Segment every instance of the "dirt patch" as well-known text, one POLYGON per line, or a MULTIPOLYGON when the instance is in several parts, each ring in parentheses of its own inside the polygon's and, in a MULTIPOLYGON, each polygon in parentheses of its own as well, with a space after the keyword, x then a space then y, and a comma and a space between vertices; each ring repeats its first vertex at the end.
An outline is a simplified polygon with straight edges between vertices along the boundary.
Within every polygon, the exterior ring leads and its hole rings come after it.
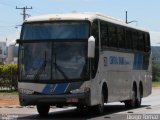
POLYGON ((14 105, 19 105, 19 102, 18 95, 7 95, 3 94, 5 95, 0 95, 0 106, 14 105))

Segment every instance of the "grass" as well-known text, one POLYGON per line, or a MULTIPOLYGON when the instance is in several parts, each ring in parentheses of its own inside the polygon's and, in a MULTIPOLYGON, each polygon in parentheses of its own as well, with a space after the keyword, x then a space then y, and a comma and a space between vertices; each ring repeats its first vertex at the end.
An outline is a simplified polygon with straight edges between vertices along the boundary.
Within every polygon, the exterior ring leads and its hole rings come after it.
POLYGON ((160 82, 152 82, 152 87, 156 87, 157 89, 157 87, 160 88, 160 82))
POLYGON ((1 94, 12 95, 18 95, 18 92, 13 91, 15 92, 5 91, 0 91, 0 96, 1 94))

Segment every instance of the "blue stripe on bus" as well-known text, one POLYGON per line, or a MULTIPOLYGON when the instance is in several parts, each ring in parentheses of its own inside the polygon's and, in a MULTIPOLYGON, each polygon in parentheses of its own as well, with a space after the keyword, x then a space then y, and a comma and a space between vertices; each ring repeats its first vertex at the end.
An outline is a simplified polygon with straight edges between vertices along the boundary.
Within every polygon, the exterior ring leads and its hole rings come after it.
POLYGON ((42 93, 49 94, 49 93, 53 93, 56 85, 54 84, 47 84, 42 91, 42 93))
POLYGON ((133 70, 141 70, 143 65, 143 54, 141 53, 136 53, 134 56, 133 70))
POLYGON ((65 83, 61 84, 57 84, 57 85, 54 91, 55 94, 60 94, 65 92, 66 88, 67 88, 69 83, 65 83))

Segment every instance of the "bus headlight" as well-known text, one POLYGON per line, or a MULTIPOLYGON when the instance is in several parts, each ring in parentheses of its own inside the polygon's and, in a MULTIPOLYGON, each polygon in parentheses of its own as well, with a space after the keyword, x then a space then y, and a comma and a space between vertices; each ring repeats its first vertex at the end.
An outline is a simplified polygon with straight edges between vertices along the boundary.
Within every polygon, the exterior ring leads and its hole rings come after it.
POLYGON ((71 92, 69 93, 76 94, 81 93, 85 93, 89 91, 91 89, 88 87, 84 87, 86 88, 81 88, 69 91, 71 92))

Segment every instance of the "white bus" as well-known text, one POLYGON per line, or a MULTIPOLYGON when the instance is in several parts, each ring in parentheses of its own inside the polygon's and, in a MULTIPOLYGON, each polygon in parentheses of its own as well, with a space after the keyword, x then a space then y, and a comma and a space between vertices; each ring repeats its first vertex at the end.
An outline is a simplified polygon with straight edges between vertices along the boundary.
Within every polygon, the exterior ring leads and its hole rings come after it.
POLYGON ((104 109, 104 103, 117 102, 124 102, 126 107, 131 108, 140 107, 142 98, 151 94, 151 83, 152 79, 151 70, 151 52, 149 32, 145 31, 145 30, 132 27, 118 20, 95 13, 67 13, 65 14, 54 14, 35 17, 30 18, 23 23, 20 39, 16 41, 19 43, 19 54, 18 58, 19 70, 19 80, 18 84, 20 105, 24 106, 31 105, 36 105, 40 115, 47 115, 51 106, 64 107, 62 106, 71 105, 75 106, 79 109, 93 106, 98 113, 102 113, 104 109))

